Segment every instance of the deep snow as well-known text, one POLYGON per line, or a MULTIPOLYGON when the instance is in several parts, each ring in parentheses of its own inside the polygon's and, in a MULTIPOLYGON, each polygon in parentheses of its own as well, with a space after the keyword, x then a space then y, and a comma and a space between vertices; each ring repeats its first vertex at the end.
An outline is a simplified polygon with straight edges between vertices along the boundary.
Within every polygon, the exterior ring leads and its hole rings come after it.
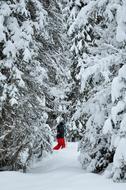
POLYGON ((107 179, 103 176, 87 173, 83 170, 82 170, 77 158, 78 158, 77 147, 77 143, 68 143, 67 148, 59 151, 56 151, 51 155, 43 161, 35 165, 34 166, 29 172, 25 174, 18 172, 1 172, 0 175, 0 190, 120 190, 118 189, 125 190, 126 188, 126 184, 124 183, 113 183, 111 179, 107 179))

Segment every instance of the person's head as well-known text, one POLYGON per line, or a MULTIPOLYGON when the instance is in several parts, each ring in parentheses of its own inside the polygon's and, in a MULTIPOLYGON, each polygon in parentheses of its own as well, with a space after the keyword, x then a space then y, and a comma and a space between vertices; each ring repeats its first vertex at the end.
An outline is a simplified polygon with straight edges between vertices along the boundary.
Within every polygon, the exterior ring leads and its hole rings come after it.
POLYGON ((61 121, 59 124, 59 125, 64 126, 65 122, 64 124, 64 121, 61 121))

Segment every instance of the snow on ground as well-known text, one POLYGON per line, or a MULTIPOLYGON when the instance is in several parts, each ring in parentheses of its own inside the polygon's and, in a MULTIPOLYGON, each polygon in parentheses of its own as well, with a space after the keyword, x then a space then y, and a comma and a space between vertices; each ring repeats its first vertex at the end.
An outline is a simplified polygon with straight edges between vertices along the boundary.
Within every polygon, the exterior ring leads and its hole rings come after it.
POLYGON ((77 147, 77 143, 68 143, 67 148, 59 151, 56 151, 51 155, 43 161, 35 165, 29 172, 25 174, 18 172, 1 172, 0 175, 0 190, 117 190, 121 189, 122 190, 126 189, 126 184, 124 183, 114 183, 109 179, 105 179, 105 177, 99 175, 87 173, 83 170, 82 170, 80 165, 77 159, 78 158, 77 147))

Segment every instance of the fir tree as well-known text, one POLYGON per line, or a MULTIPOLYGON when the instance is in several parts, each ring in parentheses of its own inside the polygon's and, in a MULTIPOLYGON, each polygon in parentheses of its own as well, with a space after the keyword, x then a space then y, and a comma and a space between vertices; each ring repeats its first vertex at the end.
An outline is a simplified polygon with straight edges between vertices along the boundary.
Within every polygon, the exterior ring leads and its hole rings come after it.
MULTIPOLYGON (((120 118, 119 123, 121 123, 125 113, 124 104, 121 109, 118 105, 118 98, 114 103, 112 99, 115 93, 113 90, 113 83, 116 84, 114 81, 120 69, 123 71, 126 59, 125 49, 126 35, 125 31, 126 27, 124 14, 126 5, 125 1, 107 1, 109 0, 91 1, 72 0, 67 3, 66 11, 68 16, 67 23, 68 34, 71 40, 71 51, 73 55, 72 59, 73 61, 71 71, 74 81, 75 81, 72 93, 74 96, 72 101, 73 103, 71 121, 77 123, 81 122, 83 131, 83 137, 80 144, 80 153, 81 151, 80 159, 83 167, 90 171, 97 172, 102 172, 112 161, 114 165, 113 174, 114 180, 125 178, 125 167, 124 160, 120 162, 116 152, 119 152, 119 148, 115 146, 111 146, 111 142, 115 133, 119 136, 120 132, 119 128, 117 127, 116 131, 107 135, 103 133, 104 125, 115 126, 117 121, 111 119, 111 110, 114 110, 113 106, 117 105, 121 111, 118 110, 116 114, 120 118), (115 160, 123 164, 115 168, 115 160)), ((117 88, 120 93, 120 97, 124 93, 125 85, 123 84, 123 91, 122 86, 117 88)), ((125 155, 122 149, 122 157, 125 155)), ((121 146, 124 147, 124 141, 121 146)), ((124 139, 120 140, 120 144, 124 139)), ((121 81, 119 85, 122 85, 121 81)))
POLYGON ((34 159, 40 158, 45 152, 51 152, 51 144, 52 134, 49 126, 50 124, 54 125, 51 119, 55 119, 60 112, 62 113, 63 109, 59 109, 65 94, 67 74, 66 69, 67 62, 61 53, 63 49, 61 30, 61 11, 59 6, 56 1, 24 0, 9 0, 0 2, 0 167, 4 169, 26 169, 27 165, 34 159))

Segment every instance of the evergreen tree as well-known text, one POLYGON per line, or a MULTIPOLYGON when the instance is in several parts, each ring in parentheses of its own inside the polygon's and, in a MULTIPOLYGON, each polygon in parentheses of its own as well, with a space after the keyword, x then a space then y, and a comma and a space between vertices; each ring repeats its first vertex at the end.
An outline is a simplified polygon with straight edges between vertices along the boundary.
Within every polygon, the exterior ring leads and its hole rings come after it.
MULTIPOLYGON (((114 167, 112 175, 114 180, 120 180, 121 178, 125 179, 125 161, 123 149, 125 136, 122 140, 120 136, 120 130, 118 126, 114 131, 109 133, 110 135, 103 133, 104 125, 106 126, 111 123, 111 126, 119 125, 123 120, 124 114, 125 112, 124 105, 120 106, 118 104, 118 95, 113 103, 113 99, 115 92, 113 89, 113 82, 116 87, 115 77, 121 72, 124 71, 126 59, 125 49, 126 35, 125 29, 126 29, 124 13, 126 9, 126 1, 104 0, 71 0, 67 3, 67 7, 65 10, 68 16, 67 22, 68 28, 68 34, 72 43, 71 45, 72 59, 73 60, 71 70, 72 75, 75 82, 74 87, 71 93, 72 95, 72 114, 71 121, 77 123, 81 123, 83 131, 83 137, 80 144, 80 160, 84 168, 90 171, 97 172, 101 172, 107 167, 109 163, 113 162, 114 167), (111 119, 111 115, 114 108, 112 107, 117 105, 121 111, 118 110, 115 114, 119 116, 119 121, 111 119), (115 133, 120 137, 120 148, 116 146, 111 142, 115 133), (123 156, 123 162, 119 161, 120 159, 117 155, 120 149, 122 158, 123 156), (114 163, 121 163, 116 167, 114 163)), ((125 83, 120 81, 121 87, 117 87, 121 98, 123 96, 125 83)), ((122 80, 124 81, 124 76, 122 76, 122 80)))
POLYGON ((0 2, 0 167, 3 169, 26 169, 26 167, 33 159, 40 158, 46 152, 51 152, 51 142, 52 134, 49 126, 52 118, 56 118, 60 111, 62 113, 63 109, 59 111, 59 108, 62 104, 63 96, 65 96, 65 88, 67 76, 65 56, 61 53, 63 49, 61 30, 61 11, 59 6, 55 0, 51 1, 43 0, 44 1, 36 0, 12 0, 4 1, 4 0, 0 2))

